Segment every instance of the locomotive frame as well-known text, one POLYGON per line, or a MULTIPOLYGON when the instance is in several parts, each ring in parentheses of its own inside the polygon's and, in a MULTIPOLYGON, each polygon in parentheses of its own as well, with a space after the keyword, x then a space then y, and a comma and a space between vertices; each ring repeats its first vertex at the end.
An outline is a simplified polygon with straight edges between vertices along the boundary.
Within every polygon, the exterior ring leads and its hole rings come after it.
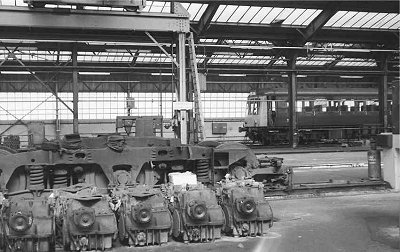
POLYGON ((182 145, 179 139, 170 139, 158 137, 134 137, 115 134, 90 138, 82 138, 76 134, 65 136, 62 141, 46 141, 35 149, 10 154, 5 150, 0 157, 1 174, 0 179, 0 198, 1 208, 0 251, 53 251, 57 246, 69 251, 92 250, 104 250, 121 245, 145 246, 166 243, 171 235, 176 239, 186 242, 205 242, 219 239, 223 233, 244 236, 264 235, 273 222, 272 212, 267 201, 263 198, 264 184, 253 180, 252 173, 262 180, 271 173, 278 174, 282 167, 261 166, 254 154, 249 148, 240 144, 218 144, 182 145), (188 172, 198 175, 196 184, 177 185, 171 184, 168 178, 169 172, 188 172), (231 186, 236 185, 240 187, 240 196, 231 186))

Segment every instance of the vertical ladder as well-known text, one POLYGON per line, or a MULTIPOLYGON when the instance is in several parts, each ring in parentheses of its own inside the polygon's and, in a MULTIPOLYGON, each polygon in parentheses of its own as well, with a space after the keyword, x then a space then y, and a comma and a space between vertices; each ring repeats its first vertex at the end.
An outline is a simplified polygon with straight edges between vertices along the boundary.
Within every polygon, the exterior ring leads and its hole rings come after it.
POLYGON ((194 41, 193 33, 191 31, 188 38, 190 61, 190 65, 193 85, 194 103, 194 114, 195 126, 194 130, 195 134, 195 142, 204 141, 204 119, 202 111, 200 85, 198 72, 194 41))

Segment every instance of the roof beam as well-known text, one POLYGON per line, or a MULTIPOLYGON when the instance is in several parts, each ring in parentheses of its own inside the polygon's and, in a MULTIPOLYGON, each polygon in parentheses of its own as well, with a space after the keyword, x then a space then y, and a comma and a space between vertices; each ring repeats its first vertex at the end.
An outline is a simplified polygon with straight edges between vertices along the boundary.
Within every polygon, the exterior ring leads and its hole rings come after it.
MULTIPOLYGON (((215 52, 216 51, 211 51, 206 53, 206 57, 203 62, 202 64, 206 67, 208 63, 208 62, 211 58, 212 56, 215 52)), ((216 45, 220 45, 225 41, 222 39, 218 39, 216 43, 214 44, 216 45)))
POLYGON ((132 56, 132 60, 129 65, 130 66, 134 67, 136 64, 136 62, 140 53, 140 51, 141 50, 137 49, 134 54, 130 51, 132 50, 127 49, 128 53, 132 56))
MULTIPOLYGON (((286 49, 284 44, 279 44, 273 45, 280 48, 273 48, 270 50, 266 48, 259 47, 255 45, 253 49, 250 45, 243 48, 222 44, 223 39, 219 39, 215 44, 196 44, 196 54, 203 55, 211 55, 216 52, 251 53, 255 56, 275 56, 280 50, 283 51, 295 50, 299 52, 301 56, 307 56, 310 49, 309 47, 303 47, 301 50, 300 47, 293 48, 289 46, 286 49)), ((94 45, 78 44, 78 52, 92 52, 96 53, 101 52, 105 52, 109 49, 114 49, 129 50, 132 56, 134 56, 135 52, 143 50, 150 50, 154 52, 159 48, 156 45, 148 43, 148 44, 129 45, 121 44, 110 44, 94 45)), ((327 48, 324 50, 313 51, 313 54, 324 55, 332 55, 333 52, 336 55, 342 55, 349 58, 367 58, 374 59, 375 56, 367 50, 375 47, 366 45, 361 47, 355 47, 353 52, 350 47, 349 50, 335 50, 341 48, 327 48)), ((57 45, 51 42, 49 43, 32 43, 28 46, 23 43, 13 43, 3 42, 0 44, 8 48, 21 47, 37 47, 39 51, 58 51, 60 47, 62 51, 67 51, 71 43, 66 43, 57 45)), ((325 48, 323 44, 318 44, 313 47, 323 49, 325 48)), ((36 55, 41 56, 46 55, 43 53, 33 51, 36 55)), ((391 53, 398 55, 398 51, 395 53, 396 48, 391 53)), ((5 48, 0 45, 0 49, 5 48)))
POLYGON ((213 4, 208 5, 208 7, 206 9, 198 22, 197 29, 195 29, 196 33, 199 35, 201 35, 209 28, 211 21, 219 7, 219 4, 211 3, 213 4))
MULTIPOLYGON (((278 27, 273 25, 234 24, 220 23, 213 23, 203 37, 204 38, 240 39, 253 40, 267 40, 271 41, 280 40, 285 40, 300 41, 304 38, 299 33, 297 28, 282 25, 278 27)), ((386 44, 388 48, 397 48, 399 43, 395 34, 397 31, 363 29, 339 28, 341 29, 324 27, 315 34, 308 40, 318 42, 328 42, 351 43, 381 43, 386 44)))
MULTIPOLYGON (((74 30, 85 31, 94 31, 101 34, 107 34, 115 32, 122 32, 131 34, 134 31, 165 32, 189 32, 190 25, 188 13, 176 13, 176 14, 136 12, 106 12, 82 10, 64 9, 33 9, 26 7, 4 6, 0 6, 0 27, 8 31, 18 28, 39 29, 57 29, 58 32, 74 30)), ((4 32, 0 37, 7 38, 7 32, 4 32)), ((29 34, 25 34, 25 39, 29 39, 29 34)), ((69 38, 72 40, 80 38, 69 38)))
POLYGON ((303 44, 306 42, 328 22, 330 18, 334 16, 337 11, 335 10, 337 9, 327 8, 329 9, 324 9, 317 17, 313 19, 311 23, 303 30, 299 30, 303 36, 302 43, 303 44))
MULTIPOLYGON (((51 63, 43 62, 26 62, 24 67, 14 62, 10 62, 10 64, 0 66, 0 71, 17 71, 26 70, 26 68, 37 73, 46 72, 55 72, 57 71, 66 73, 71 72, 76 69, 83 71, 114 72, 112 73, 121 72, 129 73, 134 69, 136 73, 152 73, 156 69, 162 72, 171 72, 171 64, 169 63, 162 64, 158 63, 137 63, 135 67, 131 67, 124 63, 93 63, 79 62, 78 67, 68 66, 56 66, 51 63)), ((384 73, 376 67, 336 67, 328 70, 323 66, 297 66, 296 72, 305 74, 328 75, 347 74, 345 75, 357 74, 378 75, 384 73)), ((207 68, 208 72, 225 73, 238 73, 259 74, 264 74, 267 72, 275 73, 288 72, 292 71, 283 66, 276 66, 267 70, 263 67, 255 67, 254 65, 222 64, 208 64, 207 68)), ((398 75, 398 71, 388 71, 389 75, 396 76, 398 75)))

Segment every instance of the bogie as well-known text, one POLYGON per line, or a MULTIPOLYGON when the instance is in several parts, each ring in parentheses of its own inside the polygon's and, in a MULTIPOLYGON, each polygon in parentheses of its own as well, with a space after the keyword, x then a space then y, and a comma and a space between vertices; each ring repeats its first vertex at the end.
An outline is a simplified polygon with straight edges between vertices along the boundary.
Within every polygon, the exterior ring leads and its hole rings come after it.
POLYGON ((61 143, 46 143, 36 150, 9 154, 0 157, 0 164, 2 171, 0 179, 0 202, 2 207, 0 228, 0 245, 2 250, 27 251, 53 251, 57 246, 69 251, 90 250, 106 250, 116 246, 145 246, 165 244, 172 238, 185 242, 206 242, 219 239, 224 233, 228 235, 264 235, 272 220, 269 205, 262 197, 263 184, 248 183, 252 174, 263 174, 264 170, 252 152, 244 145, 228 144, 211 146, 193 145, 181 145, 178 140, 153 137, 112 136, 92 138, 83 138, 68 135, 61 143), (242 206, 236 207, 232 195, 243 199, 242 206), (240 189, 234 190, 229 185, 246 181, 240 189), (252 214, 240 214, 237 209, 253 212, 252 207, 257 207, 252 214), (246 193, 257 195, 252 198, 242 198, 246 193), (245 232, 247 223, 251 223, 245 232), (194 179, 189 181, 187 176, 194 179))

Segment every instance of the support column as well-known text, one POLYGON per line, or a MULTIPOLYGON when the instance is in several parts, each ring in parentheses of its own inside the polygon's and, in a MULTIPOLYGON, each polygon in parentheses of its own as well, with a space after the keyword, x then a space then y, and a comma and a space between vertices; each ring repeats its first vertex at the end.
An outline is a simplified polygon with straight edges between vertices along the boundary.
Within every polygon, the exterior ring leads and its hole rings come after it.
POLYGON ((379 120, 380 124, 383 129, 384 133, 388 131, 388 79, 387 70, 388 72, 387 56, 385 55, 381 57, 380 62, 380 66, 383 72, 383 75, 379 77, 379 85, 378 89, 379 103, 379 120))
MULTIPOLYGON (((179 89, 178 100, 181 102, 187 102, 187 98, 186 77, 186 63, 185 50, 186 34, 184 33, 179 33, 178 36, 178 50, 179 78, 179 89)), ((187 111, 185 110, 180 110, 180 134, 181 142, 182 144, 186 144, 188 143, 187 120, 187 111)))
POLYGON ((400 82, 398 81, 397 81, 393 83, 392 90, 392 130, 393 134, 395 134, 400 135, 400 82))
MULTIPOLYGON (((298 144, 297 121, 296 105, 297 97, 297 82, 296 75, 295 71, 290 71, 288 74, 289 82, 288 88, 289 116, 289 143, 290 147, 295 148, 296 148, 298 144)), ((296 61, 297 55, 292 55, 288 60, 288 68, 291 70, 295 70, 296 68, 296 61)))
POLYGON ((72 77, 73 83, 72 81, 73 87, 73 133, 78 134, 79 132, 78 112, 78 104, 79 94, 78 77, 77 62, 77 44, 73 44, 72 55, 72 64, 74 68, 72 73, 72 77))
POLYGON ((127 90, 126 95, 127 93, 127 116, 131 116, 131 110, 132 108, 129 103, 131 102, 131 91, 129 79, 129 75, 128 74, 128 79, 127 90))
MULTIPOLYGON (((61 126, 59 112, 59 103, 58 99, 55 99, 56 104, 56 118, 55 123, 56 139, 59 140, 60 140, 61 126)), ((58 96, 59 85, 59 81, 58 78, 57 78, 55 86, 55 92, 57 95, 58 96)))
POLYGON ((394 190, 400 190, 400 131, 399 127, 400 109, 400 84, 398 81, 393 83, 392 92, 393 98, 392 96, 393 103, 392 118, 393 124, 392 129, 392 133, 382 133, 377 136, 378 140, 378 145, 382 147, 381 158, 382 156, 383 168, 382 172, 383 174, 383 179, 389 183, 394 190))

